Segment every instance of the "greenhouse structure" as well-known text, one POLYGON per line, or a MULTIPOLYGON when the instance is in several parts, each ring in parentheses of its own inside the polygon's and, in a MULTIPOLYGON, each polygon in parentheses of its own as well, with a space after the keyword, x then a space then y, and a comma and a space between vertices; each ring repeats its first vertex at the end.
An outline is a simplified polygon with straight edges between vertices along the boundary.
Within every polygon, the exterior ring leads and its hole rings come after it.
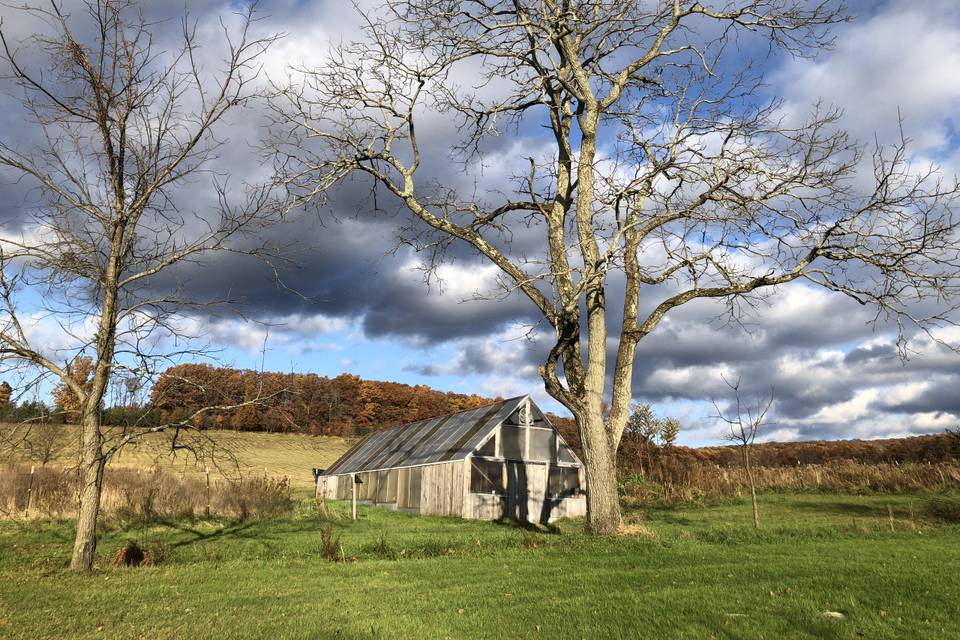
POLYGON ((427 515, 445 515, 488 520, 510 519, 538 523, 547 523, 561 518, 578 517, 586 514, 584 465, 529 396, 521 396, 486 406, 371 433, 356 444, 327 469, 317 474, 317 498, 350 500, 427 515))

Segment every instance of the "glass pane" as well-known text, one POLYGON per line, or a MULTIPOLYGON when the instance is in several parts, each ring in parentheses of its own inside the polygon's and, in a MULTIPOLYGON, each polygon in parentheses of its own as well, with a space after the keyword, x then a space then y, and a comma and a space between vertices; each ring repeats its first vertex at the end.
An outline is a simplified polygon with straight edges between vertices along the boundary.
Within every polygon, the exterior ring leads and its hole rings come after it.
POLYGON ((501 429, 502 457, 513 460, 524 460, 524 444, 526 433, 526 429, 504 425, 501 429))
POLYGON ((551 466, 549 473, 548 488, 551 497, 558 498, 574 496, 578 494, 580 489, 579 474, 577 467, 567 467, 551 466))
POLYGON ((477 450, 476 454, 483 456, 487 456, 494 457, 496 454, 496 437, 491 437, 484 445, 477 450))
POLYGON ((471 476, 471 493, 494 494, 501 494, 505 493, 504 477, 503 472, 503 463, 485 460, 475 459, 472 461, 471 476))
POLYGON ((565 444, 560 444, 559 449, 559 461, 564 462, 570 463, 574 463, 575 460, 571 451, 565 444))
POLYGON ((530 429, 530 445, 528 459, 535 461, 547 461, 556 462, 555 445, 556 441, 554 432, 552 430, 538 429, 530 429))

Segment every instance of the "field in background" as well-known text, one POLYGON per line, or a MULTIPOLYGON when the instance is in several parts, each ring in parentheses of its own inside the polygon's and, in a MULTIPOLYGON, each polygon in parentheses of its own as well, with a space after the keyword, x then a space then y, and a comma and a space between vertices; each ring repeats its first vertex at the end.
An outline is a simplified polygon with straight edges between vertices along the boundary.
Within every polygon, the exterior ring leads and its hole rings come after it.
MULTIPOLYGON (((326 468, 350 446, 351 441, 341 437, 252 432, 212 431, 202 432, 213 440, 220 451, 214 456, 225 465, 233 454, 243 475, 263 475, 288 478, 292 486, 300 488, 313 487, 312 467, 326 468)), ((114 466, 137 468, 160 467, 186 477, 202 475, 206 465, 187 452, 179 452, 175 457, 170 454, 167 436, 160 434, 152 434, 136 445, 128 445, 111 461, 114 466)), ((61 466, 75 465, 79 429, 71 425, 51 425, 52 428, 64 430, 63 440, 50 464, 61 466)), ((20 451, 7 462, 30 463, 29 458, 20 451)), ((0 423, 0 428, 8 432, 18 427, 0 423)), ((215 466, 211 465, 211 478, 221 477, 215 466)))
POLYGON ((744 640, 758 638, 960 638, 960 595, 953 567, 960 566, 960 527, 932 517, 925 507, 934 495, 918 494, 855 496, 792 494, 760 496, 764 527, 758 534, 751 529, 749 500, 627 511, 628 535, 599 539, 582 534, 582 522, 565 522, 553 531, 529 531, 511 525, 417 516, 361 505, 359 522, 350 522, 348 503, 329 503, 327 515, 306 499, 289 516, 260 520, 157 523, 107 529, 99 545, 97 571, 93 576, 75 576, 65 569, 72 539, 71 522, 0 522, 0 637, 11 638, 287 638, 680 638, 744 640), (163 561, 156 565, 120 569, 109 562, 114 553, 129 540, 156 550, 163 561), (334 562, 325 555, 322 530, 332 526, 334 562))

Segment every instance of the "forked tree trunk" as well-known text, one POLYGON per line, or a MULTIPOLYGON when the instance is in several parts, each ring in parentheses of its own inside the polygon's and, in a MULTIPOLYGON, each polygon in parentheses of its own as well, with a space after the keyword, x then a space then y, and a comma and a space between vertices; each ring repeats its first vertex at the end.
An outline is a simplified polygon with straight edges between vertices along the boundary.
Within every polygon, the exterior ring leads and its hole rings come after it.
POLYGON ((82 418, 82 441, 80 467, 81 479, 76 537, 70 566, 71 570, 78 572, 86 572, 92 569, 95 555, 97 538, 96 532, 105 460, 103 455, 101 436, 99 425, 99 417, 96 412, 89 412, 82 418))
POLYGON ((586 459, 588 525, 591 533, 601 535, 615 534, 620 528, 621 520, 616 467, 616 455, 615 448, 610 446, 602 418, 598 416, 592 418, 586 417, 577 419, 586 459))

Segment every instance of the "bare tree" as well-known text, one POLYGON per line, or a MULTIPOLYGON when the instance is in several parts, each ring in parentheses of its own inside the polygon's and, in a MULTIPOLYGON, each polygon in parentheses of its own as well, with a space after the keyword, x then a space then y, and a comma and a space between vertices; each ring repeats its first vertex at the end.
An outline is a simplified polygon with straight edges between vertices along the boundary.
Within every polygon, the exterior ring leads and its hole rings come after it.
POLYGON ((811 57, 830 44, 829 26, 847 19, 837 3, 800 0, 646 1, 634 0, 387 0, 364 16, 364 36, 357 42, 334 46, 322 68, 294 68, 273 102, 278 135, 273 149, 280 173, 297 203, 316 198, 349 177, 364 176, 413 215, 400 240, 426 253, 428 280, 452 243, 461 242, 500 269, 499 296, 521 291, 539 311, 551 334, 551 348, 539 371, 548 392, 574 414, 583 442, 589 478, 589 527, 596 533, 614 533, 621 523, 616 483, 616 454, 630 411, 636 348, 672 310, 696 300, 720 298, 735 321, 767 290, 800 280, 845 294, 878 310, 878 320, 893 319, 904 337, 949 322, 943 302, 954 290, 957 272, 956 219, 949 206, 957 196, 956 184, 942 184, 934 170, 909 166, 905 140, 868 152, 839 129, 840 112, 817 105, 801 123, 787 119, 780 103, 763 97, 762 70, 754 70, 740 41, 764 39, 764 49, 811 57), (435 169, 450 162, 450 152, 468 175, 437 184, 435 169), (491 162, 513 174, 490 185, 482 171, 491 162), (454 144, 435 144, 437 125, 455 129, 454 144), (525 145, 503 145, 505 135, 522 135, 525 145), (609 419, 601 406, 609 393, 609 419))
POLYGON ((732 442, 740 448, 741 458, 750 488, 754 528, 760 529, 760 519, 756 493, 756 485, 753 471, 751 454, 756 437, 761 428, 774 401, 773 388, 767 397, 758 395, 752 403, 744 400, 741 395, 741 378, 734 383, 723 377, 724 381, 733 393, 733 406, 724 412, 716 400, 713 401, 716 412, 715 416, 726 425, 725 439, 732 442))
POLYGON ((0 359, 5 371, 19 374, 27 388, 50 376, 76 397, 80 427, 80 504, 71 569, 90 570, 94 559, 101 488, 105 464, 123 445, 149 431, 177 431, 189 422, 127 432, 110 444, 100 423, 104 397, 111 384, 132 376, 145 381, 164 363, 197 353, 189 339, 197 334, 184 329, 183 315, 215 301, 191 299, 177 281, 176 268, 217 251, 258 253, 265 248, 250 236, 271 220, 268 188, 252 186, 228 190, 227 176, 211 167, 227 140, 215 136, 226 115, 258 94, 259 59, 276 37, 254 37, 255 17, 252 6, 239 14, 235 29, 223 24, 224 56, 213 73, 202 67, 195 22, 184 16, 179 43, 154 48, 151 25, 134 2, 126 0, 86 0, 71 16, 55 1, 43 7, 26 5, 15 9, 40 25, 36 34, 18 44, 7 32, 0 32, 6 83, 22 105, 33 141, 22 145, 0 140, 0 168, 34 186, 42 201, 17 232, 5 232, 0 242, 0 359), (43 316, 57 321, 75 346, 55 353, 36 343, 30 326, 43 316), (175 192, 191 181, 210 184, 212 206, 183 201, 175 192), (87 355, 93 360, 88 384, 81 385, 70 375, 71 365, 87 355), (22 300, 24 290, 42 296, 40 308, 22 300))
POLYGON ((27 438, 24 443, 25 452, 28 459, 45 465, 56 459, 76 441, 71 442, 71 430, 63 424, 47 423, 35 423, 27 432, 27 438))
POLYGON ((634 437, 639 445, 638 457, 640 465, 641 474, 646 475, 653 472, 654 451, 658 439, 665 448, 674 445, 680 430, 680 422, 674 418, 659 418, 654 412, 650 404, 635 403, 632 408, 624 432, 624 437, 634 437))

